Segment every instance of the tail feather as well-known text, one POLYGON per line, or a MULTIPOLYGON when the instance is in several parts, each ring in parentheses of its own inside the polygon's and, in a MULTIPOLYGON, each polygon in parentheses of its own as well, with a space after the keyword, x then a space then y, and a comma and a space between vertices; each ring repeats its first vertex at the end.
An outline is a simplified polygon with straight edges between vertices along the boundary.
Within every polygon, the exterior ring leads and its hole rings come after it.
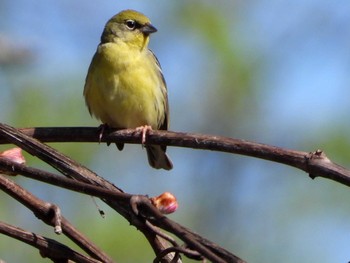
POLYGON ((147 153, 148 161, 151 167, 155 168, 156 169, 160 169, 171 170, 173 167, 173 165, 171 161, 163 149, 158 145, 146 145, 146 149, 147 153))

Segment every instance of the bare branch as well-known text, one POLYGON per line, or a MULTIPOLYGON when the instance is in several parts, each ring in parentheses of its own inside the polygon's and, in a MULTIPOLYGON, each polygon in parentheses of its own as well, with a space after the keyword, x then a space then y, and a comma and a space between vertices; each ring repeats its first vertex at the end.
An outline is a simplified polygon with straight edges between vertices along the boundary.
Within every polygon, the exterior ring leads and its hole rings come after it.
MULTIPOLYGON (((40 142, 28 136, 14 128, 4 124, 0 124, 0 135, 4 136, 10 142, 25 150, 32 155, 36 156, 56 169, 66 176, 84 182, 103 187, 109 190, 113 190, 123 192, 114 185, 105 180, 90 170, 57 151, 51 147, 40 142)), ((130 223, 136 226, 145 236, 151 245, 156 254, 159 253, 168 247, 168 243, 149 230, 146 224, 135 215, 134 215, 129 206, 125 206, 125 204, 112 199, 104 199, 102 200, 127 219, 130 223)), ((170 262, 172 258, 167 261, 170 262)))
MULTIPOLYGON (((76 180, 61 178, 56 175, 46 174, 47 178, 42 180, 49 183, 57 183, 69 189, 94 195, 99 197, 127 219, 130 223, 134 225, 146 236, 157 256, 156 260, 162 260, 162 262, 170 262, 173 258, 169 257, 164 260, 163 255, 167 256, 184 250, 174 242, 173 246, 161 237, 171 240, 158 232, 155 226, 174 234, 186 243, 188 250, 188 255, 196 256, 196 253, 214 262, 245 262, 231 253, 162 215, 152 204, 146 196, 136 196, 139 198, 136 203, 132 203, 132 195, 127 194, 123 191, 86 168, 48 146, 32 138, 45 142, 99 142, 99 132, 97 128, 44 128, 22 129, 18 130, 0 123, 0 143, 13 143, 46 162, 54 167, 63 174, 76 180)), ((350 171, 330 161, 322 151, 318 150, 312 153, 298 151, 252 142, 225 137, 164 131, 149 131, 147 139, 147 143, 154 144, 176 146, 225 152, 250 156, 289 165, 307 172, 312 179, 318 176, 334 180, 350 187, 350 171)), ((113 143, 141 143, 140 133, 134 130, 106 130, 102 138, 102 142, 113 143)), ((21 165, 10 165, 0 159, 0 167, 13 170, 29 177, 31 173, 46 173, 21 165)))
POLYGON ((47 257, 51 259, 55 262, 66 262, 69 260, 73 260, 74 262, 89 263, 97 263, 101 261, 85 256, 54 240, 47 238, 41 236, 10 225, 0 221, 0 233, 1 233, 26 243, 38 249, 42 257, 47 257))
MULTIPOLYGON (((122 192, 121 190, 83 166, 79 164, 48 146, 40 142, 5 124, 0 124, 0 134, 7 138, 11 142, 24 149, 28 152, 38 157, 52 166, 67 176, 83 182, 99 186, 109 190, 122 192)), ((214 250, 209 249, 203 242, 211 243, 203 238, 195 239, 196 235, 189 230, 168 219, 155 208, 147 197, 144 197, 144 201, 140 201, 139 204, 147 204, 150 208, 146 210, 150 216, 150 219, 155 218, 166 218, 165 223, 160 223, 155 220, 149 220, 155 225, 160 227, 165 226, 173 233, 181 239, 186 242, 187 246, 200 252, 202 256, 214 262, 245 262, 227 251, 218 247, 220 246, 215 245, 216 249, 214 250)), ((170 244, 162 238, 146 224, 145 219, 134 213, 130 204, 119 200, 107 198, 103 198, 103 200, 128 220, 132 224, 138 228, 146 237, 157 255, 169 247, 170 244)), ((161 262, 173 262, 173 258, 169 257, 172 254, 167 254, 165 258, 161 262)), ((180 258, 175 262, 181 262, 180 258)), ((9 171, 13 172, 13 168, 9 171)))
POLYGON ((62 216, 60 210, 56 205, 49 203, 43 201, 33 195, 29 192, 12 181, 4 176, 0 175, 0 189, 7 193, 15 199, 17 200, 29 209, 34 213, 36 217, 40 219, 47 224, 55 227, 55 232, 57 233, 57 228, 62 229, 62 232, 91 256, 100 260, 104 262, 113 262, 103 251, 98 248, 89 240, 82 234, 77 230, 74 227, 69 221, 62 216))
POLYGON ((184 254, 188 257, 192 259, 199 260, 203 260, 203 257, 197 252, 186 248, 180 247, 168 247, 170 248, 166 249, 161 253, 154 259, 153 263, 157 263, 162 261, 160 260, 166 255, 170 253, 179 253, 179 252, 184 254))
POLYGON ((121 202, 129 203, 132 195, 123 192, 112 190, 106 189, 99 186, 93 185, 68 178, 38 169, 14 162, 5 158, 0 158, 0 169, 4 174, 7 171, 22 175, 29 178, 74 191, 102 198, 107 198, 120 201, 121 202))
MULTIPOLYGON (((137 210, 141 209, 140 214, 155 225, 176 235, 188 244, 192 246, 192 248, 202 252, 202 254, 215 262, 221 262, 219 258, 214 255, 217 253, 221 254, 224 258, 232 260, 233 255, 200 236, 193 233, 189 230, 177 224, 164 216, 153 206, 148 197, 139 195, 135 196, 125 193, 121 193, 111 190, 107 190, 97 186, 93 186, 56 175, 33 168, 27 167, 21 164, 17 164, 6 159, 0 158, 0 166, 1 170, 11 169, 11 172, 22 174, 31 178, 50 183, 72 190, 102 198, 109 200, 117 200, 123 203, 124 206, 133 208, 132 202, 137 206, 137 210), (137 198, 136 202, 132 201, 137 198), (212 249, 216 247, 218 249, 212 249)), ((148 228, 148 230, 159 236, 164 238, 169 241, 170 239, 162 234, 146 221, 145 223, 148 228)), ((243 262, 239 258, 235 258, 236 261, 231 262, 243 262)), ((174 245, 176 245, 172 239, 170 241, 174 245)))
MULTIPOLYGON (((309 174, 311 178, 321 177, 333 180, 348 186, 350 186, 350 171, 345 168, 330 161, 324 154, 319 154, 323 151, 317 150, 313 153, 288 149, 249 141, 219 136, 208 135, 192 133, 188 133, 165 131, 149 131, 147 138, 147 142, 151 144, 155 144, 182 147, 197 149, 217 151, 243 155, 254 157, 280 163, 294 167, 302 170, 309 174)), ((99 131, 98 128, 84 127, 60 127, 58 128, 34 128, 18 129, 25 134, 44 142, 98 142, 99 131)), ((141 143, 141 137, 138 131, 131 129, 115 130, 117 129, 106 129, 101 142, 113 143, 117 142, 139 144, 141 143)), ((0 144, 8 143, 8 140, 0 134, 0 144)))

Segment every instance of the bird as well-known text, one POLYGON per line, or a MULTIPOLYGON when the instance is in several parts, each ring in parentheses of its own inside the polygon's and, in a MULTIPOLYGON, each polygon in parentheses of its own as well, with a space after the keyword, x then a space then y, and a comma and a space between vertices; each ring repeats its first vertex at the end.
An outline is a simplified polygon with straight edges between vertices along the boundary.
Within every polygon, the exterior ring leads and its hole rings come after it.
MULTIPOLYGON (((123 10, 111 18, 105 25, 99 44, 90 64, 86 78, 83 93, 90 115, 100 120, 102 124, 112 128, 132 128, 142 132, 142 143, 146 149, 149 164, 152 168, 169 170, 174 167, 166 152, 166 146, 146 144, 146 133, 150 130, 168 130, 169 120, 169 107, 167 91, 167 87, 160 64, 156 56, 148 47, 151 33, 158 32, 146 15, 134 10, 123 10)), ((116 143, 119 150, 123 149, 123 143, 116 143)))

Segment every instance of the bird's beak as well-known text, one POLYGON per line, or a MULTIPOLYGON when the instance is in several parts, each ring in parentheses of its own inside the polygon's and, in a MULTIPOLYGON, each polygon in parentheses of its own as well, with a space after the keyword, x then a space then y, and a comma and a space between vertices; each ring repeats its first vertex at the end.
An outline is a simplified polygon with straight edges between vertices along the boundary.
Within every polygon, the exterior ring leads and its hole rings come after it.
POLYGON ((157 30, 152 24, 146 24, 140 28, 140 31, 145 34, 150 34, 158 31, 157 30))

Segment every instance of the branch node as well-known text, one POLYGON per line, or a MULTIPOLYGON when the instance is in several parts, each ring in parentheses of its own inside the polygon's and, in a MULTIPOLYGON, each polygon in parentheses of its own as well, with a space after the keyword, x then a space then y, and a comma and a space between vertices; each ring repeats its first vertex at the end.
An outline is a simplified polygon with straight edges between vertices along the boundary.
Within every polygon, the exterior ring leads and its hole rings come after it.
POLYGON ((317 149, 316 151, 312 152, 311 152, 307 155, 307 159, 309 160, 316 159, 322 159, 326 161, 330 161, 326 155, 323 150, 317 149))
POLYGON ((140 215, 139 205, 147 203, 151 204, 151 203, 150 199, 146 196, 142 195, 132 195, 130 199, 130 205, 135 215, 140 216, 141 214, 140 215))
POLYGON ((148 221, 146 221, 146 225, 157 235, 161 237, 171 243, 173 246, 178 247, 179 247, 179 246, 175 240, 175 239, 161 231, 160 229, 153 225, 148 221))
POLYGON ((62 234, 62 216, 60 208, 57 205, 53 204, 49 204, 49 210, 51 215, 52 212, 52 216, 51 221, 54 227, 54 232, 59 235, 62 234))
MULTIPOLYGON (((326 155, 323 150, 319 149, 317 149, 317 150, 313 152, 308 152, 310 153, 305 156, 306 164, 307 167, 309 171, 310 169, 309 170, 310 165, 310 162, 314 160, 323 160, 321 161, 326 162, 331 163, 331 162, 326 155)), ((314 179, 318 176, 309 172, 309 177, 312 179, 314 179)))
POLYGON ((140 196, 138 195, 133 195, 130 199, 130 205, 132 210, 135 215, 139 215, 139 212, 138 205, 140 202, 140 196))
POLYGON ((165 257, 167 254, 174 253, 173 261, 171 262, 177 262, 178 259, 180 259, 180 253, 182 253, 189 258, 195 260, 204 262, 204 257, 196 251, 190 249, 185 247, 174 246, 163 250, 162 252, 157 255, 157 257, 152 261, 155 263, 163 262, 160 260, 165 257))

